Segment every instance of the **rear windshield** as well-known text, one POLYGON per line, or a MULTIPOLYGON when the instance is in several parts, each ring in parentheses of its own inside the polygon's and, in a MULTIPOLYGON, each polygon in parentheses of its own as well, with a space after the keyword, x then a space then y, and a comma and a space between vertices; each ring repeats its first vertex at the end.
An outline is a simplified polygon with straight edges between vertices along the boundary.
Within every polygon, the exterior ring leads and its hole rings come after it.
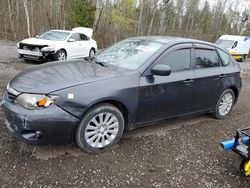
POLYGON ((232 40, 228 40, 218 39, 215 43, 220 46, 224 48, 231 48, 234 43, 234 41, 232 40))
POLYGON ((66 39, 70 33, 69 32, 53 31, 49 31, 44 33, 38 37, 39 39, 50 40, 58 41, 62 41, 66 40, 66 39))

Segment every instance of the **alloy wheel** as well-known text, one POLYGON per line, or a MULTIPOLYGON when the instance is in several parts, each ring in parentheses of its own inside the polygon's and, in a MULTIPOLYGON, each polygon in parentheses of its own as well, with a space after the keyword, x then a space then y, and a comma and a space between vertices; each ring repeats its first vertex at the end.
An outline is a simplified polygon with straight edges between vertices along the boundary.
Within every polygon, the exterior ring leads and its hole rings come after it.
POLYGON ((58 61, 61 61, 66 60, 66 54, 62 51, 60 51, 58 55, 58 61))
POLYGON ((110 144, 116 137, 118 133, 119 125, 117 117, 114 114, 110 113, 100 113, 91 119, 87 125, 85 130, 85 134, 86 142, 91 146, 94 148, 102 148, 110 144))
POLYGON ((233 97, 231 93, 226 93, 221 99, 220 103, 219 104, 219 111, 220 115, 224 116, 228 114, 230 111, 233 105, 233 97))

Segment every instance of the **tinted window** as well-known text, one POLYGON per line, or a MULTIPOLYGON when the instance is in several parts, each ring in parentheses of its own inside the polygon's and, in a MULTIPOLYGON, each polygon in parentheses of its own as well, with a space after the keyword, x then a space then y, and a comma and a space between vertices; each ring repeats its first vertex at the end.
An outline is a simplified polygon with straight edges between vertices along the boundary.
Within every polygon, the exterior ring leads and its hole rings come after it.
POLYGON ((214 50, 197 49, 195 49, 196 59, 196 68, 202 68, 215 67, 220 66, 220 61, 216 51, 214 50))
POLYGON ((227 55, 227 53, 223 51, 218 49, 218 52, 220 56, 224 66, 227 66, 228 65, 230 61, 230 57, 228 53, 227 55))
POLYGON ((80 41, 81 40, 80 36, 81 35, 77 33, 73 33, 70 38, 76 39, 74 40, 76 41, 80 41))
POLYGON ((80 39, 83 40, 89 40, 89 39, 86 35, 82 34, 80 34, 80 39))
POLYGON ((191 50, 192 49, 182 49, 173 52, 168 55, 163 59, 161 60, 160 64, 170 65, 169 66, 171 67, 171 71, 174 72, 188 70, 190 69, 191 50))
POLYGON ((232 49, 237 47, 238 42, 237 41, 233 44, 232 49))

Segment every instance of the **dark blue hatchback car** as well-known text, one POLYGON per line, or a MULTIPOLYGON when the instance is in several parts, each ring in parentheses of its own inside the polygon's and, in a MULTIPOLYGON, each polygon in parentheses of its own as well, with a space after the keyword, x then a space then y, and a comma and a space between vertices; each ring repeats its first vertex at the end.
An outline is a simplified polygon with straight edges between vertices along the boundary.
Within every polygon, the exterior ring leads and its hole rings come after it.
POLYGON ((66 143, 75 142, 83 150, 89 152, 96 152, 109 148, 119 140, 125 130, 130 130, 149 122, 186 115, 205 113, 210 113, 219 119, 225 118, 231 111, 238 98, 241 87, 240 65, 230 56, 227 51, 211 43, 189 39, 165 37, 137 37, 122 41, 97 54, 95 58, 87 58, 83 60, 75 60, 45 64, 22 72, 10 81, 3 95, 2 105, 7 127, 11 133, 20 139, 28 143, 41 144, 46 144, 62 142, 66 143))

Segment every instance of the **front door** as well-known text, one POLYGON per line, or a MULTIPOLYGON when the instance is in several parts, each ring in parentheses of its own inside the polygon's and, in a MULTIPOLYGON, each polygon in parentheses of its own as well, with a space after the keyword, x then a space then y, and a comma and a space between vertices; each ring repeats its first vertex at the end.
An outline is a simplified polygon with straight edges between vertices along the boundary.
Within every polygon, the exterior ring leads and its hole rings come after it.
MULTIPOLYGON (((147 73, 140 78, 139 100, 137 115, 137 123, 141 123, 165 118, 187 113, 189 109, 191 101, 193 90, 193 72, 190 68, 191 60, 191 52, 192 44, 183 44, 172 47, 168 50, 157 60, 155 64, 165 64, 171 66, 171 74, 168 76, 160 76, 147 74, 147 73)), ((145 72, 150 71, 151 67, 145 72)))

